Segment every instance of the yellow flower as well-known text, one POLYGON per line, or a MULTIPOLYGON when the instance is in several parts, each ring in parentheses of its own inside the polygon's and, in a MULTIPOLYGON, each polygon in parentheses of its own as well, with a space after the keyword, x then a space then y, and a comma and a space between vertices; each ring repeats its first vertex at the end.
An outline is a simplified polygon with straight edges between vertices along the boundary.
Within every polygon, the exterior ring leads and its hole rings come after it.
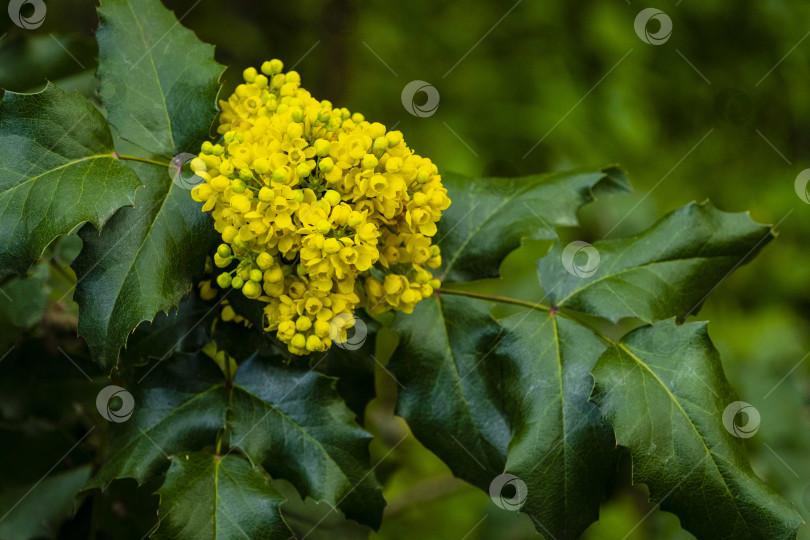
MULTIPOLYGON (((200 155, 192 161, 192 168, 204 181, 190 193, 214 219, 214 226, 224 241, 212 258, 215 265, 226 270, 216 282, 241 289, 246 296, 264 303, 265 331, 272 332, 296 355, 328 350, 334 339, 343 344, 355 309, 364 308, 373 315, 392 309, 410 313, 418 302, 430 295, 440 284, 427 269, 441 266, 440 248, 432 242, 441 214, 451 204, 436 167, 430 160, 414 153, 406 144, 400 131, 387 131, 383 124, 367 122, 362 115, 317 99, 301 87, 298 72, 283 73, 282 61, 272 60, 244 71, 244 80, 226 100, 220 101, 219 144, 203 143, 200 155)), ((221 313, 224 320, 244 320, 227 304, 221 313)), ((201 289, 206 298, 214 294, 209 281, 201 289)))

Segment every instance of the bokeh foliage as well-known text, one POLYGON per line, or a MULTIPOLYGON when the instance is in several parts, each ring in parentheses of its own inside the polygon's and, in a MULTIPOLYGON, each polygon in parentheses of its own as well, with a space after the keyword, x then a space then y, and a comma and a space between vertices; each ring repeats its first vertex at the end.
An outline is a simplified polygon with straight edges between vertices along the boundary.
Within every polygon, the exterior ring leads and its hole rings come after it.
MULTIPOLYGON (((810 40, 805 40, 810 7, 796 2, 656 2, 673 20, 674 34, 666 44, 653 47, 637 39, 632 23, 641 5, 619 1, 533 2, 438 3, 421 0, 398 3, 327 2, 310 0, 293 3, 186 1, 166 2, 202 40, 215 44, 217 61, 233 67, 225 75, 231 82, 242 68, 276 56, 297 67, 312 93, 405 131, 412 146, 447 169, 465 174, 526 174, 619 162, 628 171, 636 193, 603 199, 580 212, 584 227, 570 231, 566 239, 594 240, 634 233, 651 224, 655 217, 694 200, 708 199, 727 212, 749 209, 757 222, 778 223, 780 234, 762 256, 724 281, 705 306, 700 319, 712 319, 711 336, 722 355, 727 376, 743 398, 757 407, 763 419, 758 435, 748 441, 755 471, 810 519, 810 385, 810 362, 798 364, 809 348, 810 260, 805 241, 810 233, 810 208, 794 194, 793 179, 810 164, 810 106, 804 82, 810 79, 810 40), (442 100, 435 115, 421 119, 407 113, 399 100, 402 87, 414 78, 428 81, 439 90, 442 100)), ((367 426, 378 437, 371 449, 377 459, 387 456, 377 470, 390 506, 378 538, 436 537, 468 529, 470 538, 535 538, 529 519, 498 510, 485 495, 452 478, 446 467, 410 437, 388 454, 404 433, 404 424, 391 415, 398 385, 377 366, 378 397, 367 410, 367 426)), ((0 87, 16 91, 40 90, 48 79, 92 97, 95 91, 95 11, 91 1, 50 2, 43 27, 25 32, 0 16, 0 87)), ((627 470, 585 538, 623 538, 650 509, 643 486, 630 489, 627 470)), ((45 333, 68 324, 74 307, 63 297, 69 285, 57 270, 43 270, 30 279, 47 280, 50 296, 45 333)), ((688 538, 672 515, 655 510, 628 538, 688 538)), ((127 484, 95 504, 123 505, 135 527, 108 531, 140 537, 151 524, 138 522, 133 488, 127 484)), ((26 328, 39 312, 36 303, 22 310, 1 296, 0 311, 5 328, 26 328)), ((491 290, 536 290, 536 274, 532 272, 491 284, 491 290)), ((538 258, 545 247, 531 243, 510 258, 511 263, 538 258)), ((300 521, 318 522, 317 509, 301 500, 300 521)), ((392 343, 381 343, 378 358, 384 361, 392 343)), ((67 532, 89 514, 83 506, 76 523, 65 525, 67 532)), ((58 261, 63 256, 56 245, 48 254, 58 261)), ((71 418, 57 418, 54 425, 70 425, 71 418)), ((52 346, 41 354, 60 355, 52 346)), ((13 368, 10 356, 0 369, 13 368)), ((92 365, 81 365, 93 376, 92 365)))

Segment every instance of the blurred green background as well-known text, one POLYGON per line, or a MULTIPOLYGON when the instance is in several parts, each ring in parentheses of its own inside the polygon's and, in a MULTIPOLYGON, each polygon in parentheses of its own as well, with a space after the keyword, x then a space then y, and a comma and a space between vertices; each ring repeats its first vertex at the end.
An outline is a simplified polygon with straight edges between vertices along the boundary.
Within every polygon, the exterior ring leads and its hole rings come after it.
MULTIPOLYGON (((410 146, 448 170, 474 175, 516 175, 617 162, 627 170, 636 190, 632 195, 601 200, 582 211, 582 227, 563 236, 588 241, 633 234, 680 205, 708 198, 727 212, 749 210, 757 221, 778 224, 779 236, 752 264, 744 266, 719 286, 696 318, 711 320, 710 333, 721 352, 726 373, 742 398, 761 411, 760 432, 747 441, 756 473, 793 503, 807 521, 810 513, 810 361, 802 362, 810 347, 810 208, 793 189, 796 176, 810 165, 810 4, 787 0, 722 2, 718 0, 639 3, 635 0, 480 2, 413 0, 406 2, 317 1, 281 2, 172 0, 165 3, 203 40, 215 44, 217 60, 228 66, 227 83, 233 86, 243 68, 277 57, 301 73, 304 86, 317 96, 403 131, 410 146), (643 42, 633 28, 637 13, 647 7, 658 7, 672 19, 672 36, 660 46, 643 42), (434 115, 412 116, 403 105, 401 91, 412 80, 424 80, 436 88, 441 98, 434 115)), ((496 508, 487 495, 451 477, 448 469, 411 437, 390 451, 406 431, 405 423, 392 415, 397 385, 378 368, 377 397, 368 410, 366 427, 378 436, 372 447, 389 504, 382 530, 374 538, 537 538, 528 518, 496 508)), ((47 79, 95 98, 95 11, 92 1, 48 2, 45 24, 35 30, 22 30, 0 13, 0 87, 17 91, 37 91, 47 79)), ((584 535, 590 539, 690 539, 673 515, 652 509, 643 486, 629 486, 629 465, 625 462, 596 523, 584 535)), ((531 263, 544 252, 532 244, 510 258, 515 265, 508 284, 497 284, 530 297, 539 286, 531 263)), ((132 485, 103 501, 128 516, 156 501, 145 494, 136 505, 132 485)), ((3 304, 0 316, 5 328, 32 326, 42 314, 40 305, 23 314, 3 304)), ((68 317, 76 308, 53 292, 47 303, 47 321, 68 317)), ((70 277, 46 268, 30 279, 52 291, 70 277)), ((364 537, 366 531, 337 521, 321 537, 364 537)), ((295 517, 306 523, 318 509, 301 502, 295 517)), ((147 531, 121 528, 114 536, 138 538, 147 531)), ((56 246, 51 257, 70 259, 70 246, 56 246)), ((382 359, 394 341, 385 339, 378 350, 382 359)), ((799 538, 810 538, 805 526, 799 538)))

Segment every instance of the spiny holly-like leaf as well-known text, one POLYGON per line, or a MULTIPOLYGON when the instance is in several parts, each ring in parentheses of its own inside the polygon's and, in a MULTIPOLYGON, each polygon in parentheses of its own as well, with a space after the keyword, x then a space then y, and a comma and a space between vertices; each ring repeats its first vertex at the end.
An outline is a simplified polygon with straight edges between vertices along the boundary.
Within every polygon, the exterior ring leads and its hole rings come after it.
POLYGON ((100 95, 109 113, 109 120, 118 130, 123 138, 135 143, 152 153, 170 157, 182 151, 195 153, 207 135, 215 113, 215 101, 219 86, 218 80, 224 68, 213 59, 214 47, 198 40, 192 31, 180 25, 176 17, 157 0, 103 0, 98 11, 100 23, 97 35, 99 46, 99 66, 97 75, 101 82, 100 95))
POLYGON ((516 314, 500 322, 507 332, 495 352, 504 372, 502 390, 505 394, 512 433, 505 470, 527 483, 527 498, 521 511, 530 515, 539 532, 561 540, 578 538, 589 525, 598 519, 600 503, 609 478, 615 469, 617 453, 611 428, 603 422, 597 406, 587 401, 594 384, 589 372, 605 347, 590 330, 573 321, 538 311, 516 314))
POLYGON ((162 518, 153 538, 159 539, 192 538, 202 540, 227 540, 239 538, 270 540, 283 540, 291 537, 291 532, 282 519, 279 507, 285 500, 272 486, 269 479, 240 455, 230 454, 219 456, 210 451, 203 451, 174 456, 165 481, 157 493, 161 496, 160 513, 162 518))
MULTIPOLYGON (((151 321, 155 314, 176 306, 189 289, 192 275, 200 270, 215 234, 210 221, 191 198, 182 176, 170 175, 167 168, 139 163, 133 166, 147 187, 137 195, 134 208, 118 213, 107 228, 99 234, 90 228, 81 230, 85 248, 73 265, 79 279, 75 298, 80 307, 79 334, 85 338, 96 361, 107 371, 113 368, 130 332, 142 321, 151 321)), ((198 41, 191 31, 181 27, 175 17, 157 0, 109 0, 99 10, 101 25, 99 32, 101 94, 110 118, 122 136, 157 154, 171 156, 183 148, 194 153, 206 136, 214 116, 214 103, 222 67, 213 60, 213 47, 198 41)))
POLYGON ((503 472, 510 436, 508 421, 504 408, 506 400, 503 389, 497 390, 501 374, 492 351, 501 330, 489 314, 492 304, 466 298, 445 295, 426 299, 419 303, 410 315, 397 315, 392 328, 400 334, 400 342, 388 365, 400 384, 397 414, 405 418, 416 437, 447 464, 455 475, 485 490, 494 477, 503 472))
POLYGON ((42 92, 34 94, 4 93, 0 102, 0 228, 3 232, 0 241, 0 281, 11 274, 25 274, 52 240, 71 231, 79 224, 89 221, 99 228, 122 206, 132 204, 136 188, 142 184, 133 172, 114 158, 112 137, 106 121, 91 103, 77 93, 69 94, 49 84, 42 92))
POLYGON ((154 366, 145 366, 136 372, 133 392, 135 403, 134 415, 125 422, 113 426, 114 437, 102 467, 86 487, 105 489, 114 478, 133 477, 141 484, 147 477, 161 472, 169 463, 169 458, 183 452, 194 452, 215 444, 218 432, 228 428, 231 447, 243 450, 256 467, 261 465, 273 478, 290 480, 302 496, 325 501, 362 523, 375 527, 380 523, 384 501, 369 464, 369 435, 355 423, 354 416, 337 395, 334 388, 335 381, 311 370, 284 366, 280 358, 261 359, 254 355, 239 368, 229 391, 222 372, 214 361, 201 353, 196 355, 178 354, 154 366))
POLYGON ((233 387, 228 422, 231 432, 231 445, 244 451, 254 464, 261 465, 272 477, 288 479, 301 494, 329 504, 342 510, 348 517, 375 528, 379 527, 385 503, 380 488, 369 466, 368 442, 371 436, 354 423, 354 415, 338 397, 334 387, 335 381, 314 371, 280 365, 277 359, 269 360, 254 356, 238 368, 233 387))
POLYGON ((440 272, 446 281, 462 281, 496 276, 501 262, 508 253, 518 247, 522 238, 541 239, 552 239, 556 237, 555 226, 577 226, 576 212, 583 205, 594 200, 594 194, 629 191, 629 185, 621 170, 615 167, 603 169, 588 169, 516 178, 469 178, 454 174, 444 174, 442 178, 452 202, 439 223, 436 237, 442 250, 443 265, 440 272))
POLYGON ((746 459, 743 442, 724 427, 724 410, 737 399, 724 376, 718 354, 708 336, 705 323, 690 323, 678 326, 673 319, 635 330, 607 349, 592 371, 595 381, 593 398, 614 428, 617 442, 629 449, 633 460, 634 481, 649 485, 651 499, 680 517, 683 527, 700 538, 725 539, 754 538, 793 539, 802 520, 790 505, 755 476, 746 459), (663 341, 658 338, 662 333, 668 337, 663 341))
POLYGON ((706 296, 732 271, 755 255, 774 236, 770 227, 753 222, 747 213, 725 213, 706 202, 702 204, 690 204, 671 213, 646 231, 629 238, 599 241, 589 247, 570 244, 566 248, 557 243, 549 254, 538 262, 539 275, 548 297, 553 304, 604 317, 615 322, 624 317, 636 317, 646 322, 695 313, 706 296))
POLYGON ((179 355, 148 367, 135 375, 142 380, 131 390, 134 397, 134 412, 128 420, 112 425, 112 441, 102 466, 86 487, 105 489, 115 478, 134 478, 141 484, 149 476, 157 473, 169 465, 169 457, 178 453, 198 450, 215 442, 218 431, 224 428, 228 395, 222 373, 213 361, 201 354, 195 355, 179 355))
POLYGON ((405 417, 417 438, 445 462, 456 475, 486 491, 502 472, 514 475, 527 486, 526 499, 515 505, 529 514, 538 530, 554 538, 575 538, 597 518, 600 501, 615 463, 615 446, 609 426, 605 426, 596 407, 587 401, 593 385, 589 371, 605 347, 591 331, 574 322, 537 311, 522 312, 497 323, 489 316, 491 304, 477 300, 446 294, 439 299, 428 299, 418 304, 412 316, 398 316, 393 327, 400 333, 400 344, 388 366, 401 383, 397 413, 405 417))
POLYGON ((123 209, 115 215, 101 233, 86 225, 80 232, 85 246, 72 266, 79 278, 74 297, 79 306, 79 334, 87 342, 94 360, 108 372, 115 367, 120 351, 133 329, 143 321, 149 321, 160 311, 169 311, 190 291, 191 277, 203 268, 205 257, 216 235, 208 216, 200 212, 199 205, 191 200, 188 191, 173 183, 166 169, 147 164, 137 163, 133 167, 147 186, 136 195, 135 207, 123 209))

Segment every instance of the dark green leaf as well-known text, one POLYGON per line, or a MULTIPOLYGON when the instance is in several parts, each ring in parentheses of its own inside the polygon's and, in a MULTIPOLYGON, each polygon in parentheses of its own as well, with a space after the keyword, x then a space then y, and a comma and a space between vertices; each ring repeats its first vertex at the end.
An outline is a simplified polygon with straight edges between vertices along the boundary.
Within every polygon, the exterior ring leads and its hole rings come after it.
MULTIPOLYGON (((79 279, 75 298, 80 307, 79 333, 87 341, 95 360, 107 371, 114 367, 131 331, 143 321, 151 321, 156 313, 176 307, 191 285, 191 277, 202 269, 204 258, 216 236, 209 218, 200 212, 200 205, 193 201, 181 176, 174 181, 167 168, 137 162, 133 167, 146 185, 136 198, 135 207, 118 213, 101 235, 87 226, 81 233, 86 246, 73 265, 79 279)), ((171 156, 183 149, 194 153, 207 134, 215 113, 214 104, 222 67, 213 60, 213 47, 199 41, 157 0, 109 0, 99 8, 101 23, 98 34, 100 53, 98 77, 101 81, 101 93, 111 121, 125 138, 156 154, 171 156)))
POLYGON ((335 393, 335 381, 311 370, 282 366, 277 359, 267 360, 255 356, 239 367, 234 383, 228 424, 231 429, 231 445, 242 449, 254 464, 263 466, 272 477, 289 480, 303 496, 309 496, 338 508, 348 517, 375 528, 379 527, 385 502, 373 473, 369 468, 369 435, 355 423, 353 414, 335 393))
POLYGON ((510 438, 508 420, 504 411, 505 389, 499 387, 500 367, 491 353, 501 330, 489 314, 492 304, 461 297, 445 295, 438 298, 432 297, 419 302, 411 315, 398 314, 392 328, 400 334, 400 343, 387 366, 401 384, 396 414, 404 417, 416 437, 448 465, 455 475, 483 489, 487 489, 493 478, 503 472, 510 438))
POLYGON ((453 174, 443 174, 443 183, 452 202, 439 223, 436 237, 442 250, 443 265, 440 271, 443 280, 462 281, 496 276, 501 262, 508 253, 518 247, 522 238, 541 239, 552 239, 556 237, 555 227, 577 225, 576 211, 583 205, 594 200, 594 192, 620 192, 629 190, 629 185, 620 169, 613 167, 602 170, 582 170, 514 178, 468 178, 453 174))
POLYGON ((199 204, 192 201, 188 192, 173 182, 166 169, 147 164, 135 163, 134 168, 147 186, 137 194, 135 207, 124 209, 116 214, 100 234, 91 227, 84 227, 80 232, 85 247, 72 266, 78 278, 75 298, 80 310, 79 333, 88 343, 94 360, 108 372, 115 367, 120 349, 124 346, 132 330, 143 321, 149 321, 160 311, 168 312, 189 292, 192 276, 203 269, 205 257, 216 235, 208 216, 200 212, 199 204))
POLYGON ((587 401, 594 384, 589 372, 605 347, 591 331, 573 321, 537 311, 511 316, 501 322, 507 332, 496 351, 497 359, 491 359, 503 366, 503 381, 500 387, 507 399, 512 434, 505 471, 519 477, 527 486, 527 498, 522 510, 530 515, 539 532, 561 540, 578 538, 589 525, 598 519, 600 504, 610 475, 614 472, 617 454, 611 427, 603 422, 597 406, 587 401))
POLYGON ((160 513, 162 518, 153 538, 159 539, 192 538, 201 540, 212 539, 230 540, 238 538, 271 540, 288 538, 292 535, 282 519, 279 508, 285 499, 272 487, 269 479, 261 471, 256 469, 243 457, 235 454, 220 456, 208 451, 178 455, 173 458, 164 483, 157 493, 161 496, 160 513))
POLYGON ((198 450, 215 442, 217 434, 225 426, 227 395, 223 374, 214 362, 204 355, 185 355, 181 354, 137 372, 140 381, 132 391, 135 402, 133 414, 127 421, 112 425, 113 436, 108 453, 101 468, 85 487, 105 489, 115 478, 135 478, 139 483, 168 466, 170 456, 183 452, 198 450))
POLYGON ((753 222, 747 213, 728 213, 720 211, 707 202, 702 204, 693 203, 675 211, 641 234, 629 238, 599 241, 577 254, 577 246, 570 244, 568 248, 558 244, 538 264, 540 278, 548 297, 553 304, 604 317, 615 322, 624 317, 636 317, 646 322, 695 313, 706 296, 732 271, 755 255, 759 249, 774 237, 770 227, 753 222))
POLYGON ((492 303, 447 294, 420 302, 411 316, 397 316, 394 326, 402 338, 389 366, 401 383, 397 413, 405 417, 417 438, 445 462, 457 476, 489 492, 491 484, 504 470, 526 484, 527 490, 521 509, 529 514, 538 530, 555 538, 577 538, 598 516, 599 505, 615 462, 615 446, 610 428, 602 423, 598 409, 587 401, 593 385, 589 371, 605 347, 591 331, 574 322, 537 311, 524 311, 497 323, 488 315, 492 303))
POLYGON ((215 102, 219 85, 218 78, 225 69, 213 59, 214 46, 199 41, 192 31, 180 25, 176 17, 157 0, 104 0, 98 10, 100 23, 97 35, 99 46, 99 66, 97 75, 101 82, 100 95, 109 113, 109 119, 124 138, 155 154, 171 157, 182 151, 195 153, 208 134, 215 112, 215 102))
POLYGON ((630 332, 620 343, 610 346, 598 361, 592 372, 595 380, 593 398, 613 426, 618 444, 629 448, 632 457, 634 481, 648 484, 651 499, 680 517, 683 527, 700 538, 725 539, 755 538, 793 539, 802 520, 790 505, 755 476, 746 459, 743 442, 723 426, 724 409, 737 400, 724 375, 718 354, 708 336, 705 323, 690 323, 679 326, 671 319, 630 332))
POLYGON ((353 415, 336 394, 333 380, 311 370, 284 366, 278 357, 263 360, 255 356, 240 366, 230 392, 222 372, 213 360, 201 353, 194 355, 177 354, 153 367, 147 366, 136 372, 135 411, 129 420, 112 426, 114 435, 109 452, 100 470, 86 487, 105 489, 114 478, 133 477, 140 483, 168 466, 170 458, 182 452, 193 452, 215 444, 218 432, 228 427, 231 448, 243 449, 254 464, 263 466, 273 478, 289 480, 303 496, 325 501, 358 521, 375 527, 379 525, 384 504, 380 489, 369 466, 368 435, 354 422, 353 415))
POLYGON ((68 94, 50 84, 43 91, 35 94, 20 94, 6 92, 0 104, 0 228, 3 232, 0 241, 0 281, 11 274, 25 274, 55 237, 68 233, 81 223, 89 221, 99 229, 118 208, 133 203, 136 188, 141 185, 135 173, 114 158, 112 138, 106 121, 90 102, 78 94, 68 94))

